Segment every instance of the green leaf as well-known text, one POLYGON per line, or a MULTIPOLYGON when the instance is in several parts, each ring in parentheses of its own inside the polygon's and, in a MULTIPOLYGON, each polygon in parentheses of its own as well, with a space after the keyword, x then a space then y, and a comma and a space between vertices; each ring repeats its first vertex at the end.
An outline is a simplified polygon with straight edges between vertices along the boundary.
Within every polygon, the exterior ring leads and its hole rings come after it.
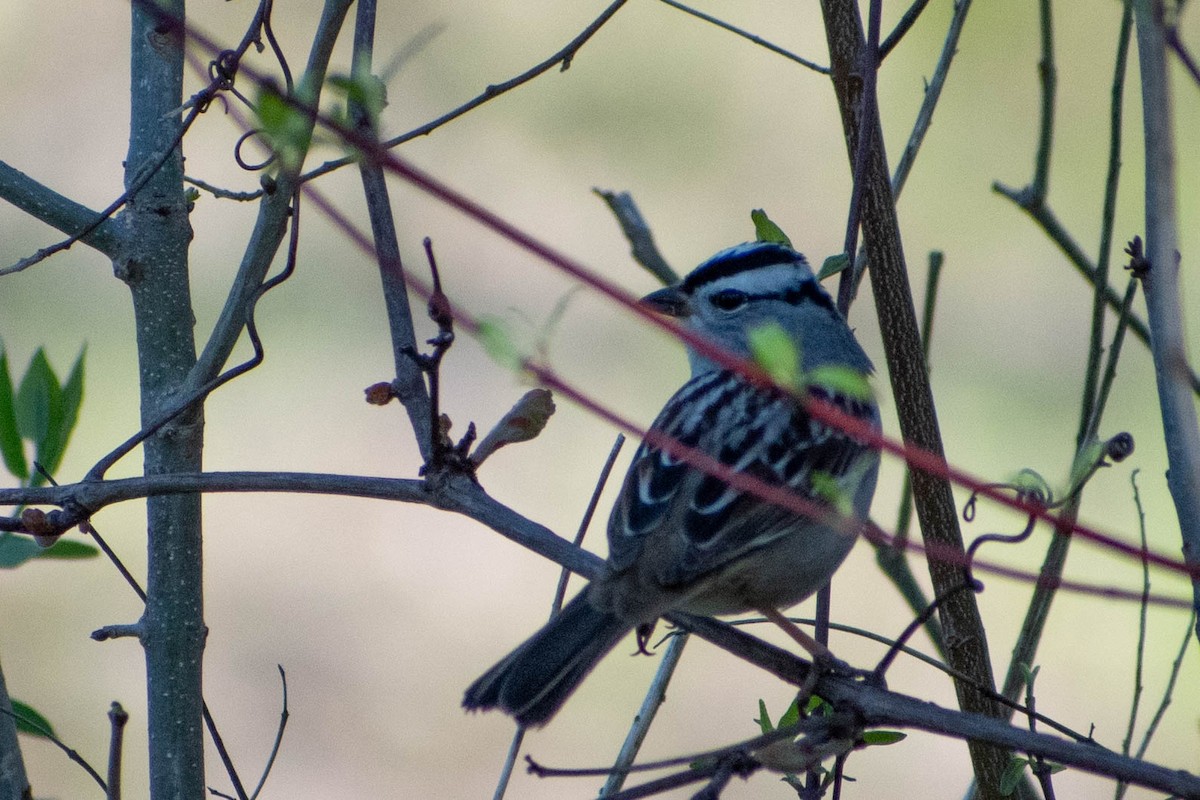
POLYGON ((72 540, 60 539, 52 546, 44 548, 30 537, 3 532, 0 536, 0 569, 17 567, 33 559, 76 560, 97 557, 100 553, 99 549, 90 543, 72 540))
POLYGON ((832 705, 817 695, 811 695, 806 703, 805 712, 806 716, 810 716, 816 713, 820 713, 824 716, 829 716, 833 710, 832 705))
POLYGON ((783 727, 797 723, 800 718, 800 713, 797 699, 794 699, 788 708, 780 718, 777 727, 783 727))
POLYGON ((78 356, 65 385, 61 386, 61 414, 56 427, 48 431, 46 440, 38 447, 38 459, 46 471, 52 474, 57 470, 77 421, 82 401, 85 371, 84 367, 86 352, 86 345, 78 356))
POLYGON ((750 351, 752 359, 771 376, 773 380, 785 387, 797 387, 800 381, 800 364, 799 349, 794 341, 778 323, 772 322, 749 330, 750 351))
POLYGON ((19 732, 41 737, 55 737, 53 728, 48 720, 41 714, 25 703, 12 699, 11 703, 13 712, 16 718, 16 727, 19 732))
POLYGON ((827 472, 818 470, 811 473, 809 479, 812 493, 833 508, 840 514, 846 516, 853 516, 853 502, 837 478, 827 472))
POLYGON ((98 547, 86 542, 71 540, 61 538, 52 546, 41 550, 33 557, 43 559, 76 560, 98 557, 101 553, 98 547))
POLYGON ((260 123, 266 133, 273 134, 284 129, 289 118, 293 113, 285 99, 274 87, 264 86, 260 92, 256 108, 256 112, 260 123))
POLYGON ((523 358, 516 346, 511 335, 503 321, 496 318, 484 318, 479 321, 478 334, 479 339, 486 352, 501 365, 515 371, 523 368, 523 358))
POLYGON ((14 568, 36 557, 42 552, 42 548, 31 538, 27 536, 21 536, 9 533, 0 534, 0 569, 9 568, 14 568))
MULTIPOLYGON (((43 348, 39 348, 32 358, 17 393, 16 406, 18 429, 22 436, 34 441, 37 460, 44 463, 47 457, 57 457, 54 452, 55 442, 60 434, 63 417, 63 404, 62 391, 57 376, 50 365, 43 348)), ((28 484, 35 487, 45 481, 41 474, 32 474, 28 484)))
POLYGON ((884 746, 897 743, 907 738, 906 734, 900 731, 882 730, 864 731, 862 738, 863 743, 867 745, 878 746, 884 746))
POLYGON ((310 141, 311 129, 305 113, 281 95, 274 86, 264 86, 259 94, 256 111, 264 136, 279 159, 284 169, 297 170, 310 141))
POLYGON ((1021 494, 1039 498, 1043 501, 1047 501, 1053 496, 1053 492, 1047 481, 1037 472, 1029 468, 1023 468, 1010 481, 1015 490, 1021 494))
POLYGON ((759 717, 754 721, 759 725, 760 729, 763 734, 769 733, 774 729, 764 700, 760 698, 758 702, 759 706, 759 717))
POLYGON ((1070 484, 1072 489, 1089 476, 1095 465, 1103 456, 1105 452, 1105 444, 1093 439, 1078 451, 1071 469, 1070 484))
POLYGON ((756 236, 756 241, 781 244, 792 249, 792 244, 789 238, 777 224, 771 221, 763 209, 757 209, 751 211, 751 219, 755 226, 756 236))
POLYGON ((1024 758, 1013 756, 1008 763, 1001 777, 999 787, 1001 795, 1008 796, 1012 795, 1023 776, 1025 768, 1028 764, 1028 760, 1024 758))
POLYGON ((0 453, 9 472, 23 482, 28 478, 29 472, 17 423, 15 400, 6 351, 0 342, 0 453))
POLYGON ((39 443, 45 438, 50 427, 50 417, 52 413, 61 415, 61 394, 57 377, 54 373, 47 359, 43 348, 39 348, 32 357, 18 389, 16 397, 16 413, 19 434, 24 438, 39 443), (57 400, 57 408, 52 409, 51 405, 57 400))
POLYGON ((823 365, 814 368, 806 373, 806 379, 809 384, 819 386, 835 394, 843 394, 855 399, 863 401, 870 401, 874 399, 873 389, 867 376, 851 368, 838 365, 823 365))
POLYGON ((386 84, 379 78, 363 69, 356 69, 354 75, 334 75, 329 77, 327 82, 330 86, 344 94, 348 103, 352 108, 355 104, 365 112, 373 124, 377 123, 380 114, 387 104, 387 93, 386 84))
POLYGON ((850 266, 850 260, 846 253, 842 252, 828 257, 824 261, 817 275, 817 280, 822 281, 831 276, 837 274, 850 266))
POLYGON ((1040 670, 1040 665, 1031 667, 1022 661, 1019 665, 1020 670, 1022 671, 1024 680, 1027 685, 1029 690, 1032 690, 1034 684, 1037 676, 1040 670))

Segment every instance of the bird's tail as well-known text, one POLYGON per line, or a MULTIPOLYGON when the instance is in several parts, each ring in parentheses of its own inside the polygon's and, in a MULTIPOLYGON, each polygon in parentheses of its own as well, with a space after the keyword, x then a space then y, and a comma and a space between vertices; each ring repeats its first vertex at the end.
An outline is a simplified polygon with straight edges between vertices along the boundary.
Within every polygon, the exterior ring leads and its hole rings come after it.
POLYGON ((546 625, 472 684, 466 691, 463 704, 469 710, 499 708, 512 716, 522 725, 539 726, 548 722, 596 664, 629 632, 630 626, 613 615, 597 609, 590 603, 585 589, 546 625))

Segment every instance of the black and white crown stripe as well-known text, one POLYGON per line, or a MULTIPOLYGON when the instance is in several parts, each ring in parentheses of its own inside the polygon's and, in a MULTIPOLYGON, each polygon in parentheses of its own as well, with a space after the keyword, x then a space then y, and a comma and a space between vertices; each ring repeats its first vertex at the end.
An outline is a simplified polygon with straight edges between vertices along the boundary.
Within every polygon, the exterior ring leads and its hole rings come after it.
POLYGON ((774 265, 802 265, 811 274, 807 261, 802 254, 780 244, 760 242, 751 242, 733 246, 719 252, 697 266, 681 283, 681 289, 690 294, 703 285, 720 279, 774 265))
POLYGON ((737 245, 720 252, 701 264, 684 279, 680 286, 685 293, 692 296, 704 290, 715 292, 726 286, 741 290, 749 300, 774 299, 794 305, 812 303, 840 317, 833 300, 817 281, 803 255, 785 246, 773 243, 754 242, 737 245))

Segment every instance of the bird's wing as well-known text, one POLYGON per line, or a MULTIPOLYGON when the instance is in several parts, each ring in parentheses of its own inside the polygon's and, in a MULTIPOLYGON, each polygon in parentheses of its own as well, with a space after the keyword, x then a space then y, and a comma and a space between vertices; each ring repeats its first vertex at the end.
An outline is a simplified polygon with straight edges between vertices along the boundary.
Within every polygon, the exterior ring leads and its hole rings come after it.
MULTIPOLYGON (((794 530, 805 519, 793 511, 760 500, 644 442, 630 467, 609 523, 610 565, 616 573, 631 566, 650 547, 656 581, 665 588, 682 586, 794 530)), ((839 489, 851 498, 863 470, 854 468, 869 447, 812 419, 794 399, 753 386, 732 371, 714 371, 694 377, 667 403, 652 429, 709 455, 734 470, 795 491, 804 498, 826 505, 839 489)), ((874 405, 829 396, 818 389, 811 390, 823 399, 834 399, 848 412, 875 420, 874 405)))

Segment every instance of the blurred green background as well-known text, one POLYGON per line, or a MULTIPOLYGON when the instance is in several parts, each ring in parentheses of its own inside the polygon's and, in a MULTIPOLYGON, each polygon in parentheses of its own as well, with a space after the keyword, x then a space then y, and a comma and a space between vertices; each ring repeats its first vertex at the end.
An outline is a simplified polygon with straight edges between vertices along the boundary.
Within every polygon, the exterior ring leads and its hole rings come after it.
MULTIPOLYGON (((467 716, 458 709, 463 687, 544 620, 558 570, 474 523, 429 509, 339 498, 230 495, 207 497, 207 699, 243 774, 252 784, 270 748, 281 705, 276 663, 288 669, 291 719, 267 797, 489 797, 513 726, 501 715, 467 716)), ((398 150, 400 154, 634 293, 654 289, 592 187, 632 191, 674 267, 682 272, 719 248, 754 237, 748 212, 763 207, 815 264, 841 248, 850 172, 829 80, 652 0, 634 0, 571 63, 398 150)), ((930 249, 947 257, 931 360, 949 458, 975 474, 999 481, 1028 466, 1062 487, 1070 466, 1092 295, 1034 224, 990 188, 995 179, 1020 188, 1032 175, 1038 111, 1036 3, 976 3, 930 134, 898 207, 918 300, 930 249)), ((375 266, 308 205, 297 275, 258 306, 267 362, 208 402, 207 468, 317 471, 413 477, 420 463, 402 412, 365 405, 361 389, 390 376, 391 356, 375 266)), ((432 236, 449 296, 474 314, 500 315, 530 348, 545 341, 555 368, 601 401, 645 424, 687 374, 680 346, 603 299, 589 295, 524 252, 401 183, 391 184, 406 267, 424 276, 420 239, 432 236), (565 297, 562 320, 546 326, 565 297)), ((121 192, 128 119, 128 6, 125 2, 0 2, 0 68, 7 75, 0 158, 76 200, 101 209, 121 192)), ((0 657, 11 693, 47 714, 64 740, 99 766, 105 761, 108 703, 117 699, 131 712, 125 771, 129 797, 145 794, 143 655, 133 641, 90 642, 93 628, 137 620, 140 605, 109 565, 38 563, 0 575, 0 657)), ((104 259, 81 246, 0 283, 0 335, 18 372, 40 344, 63 374, 86 342, 89 376, 80 425, 57 478, 70 482, 137 427, 136 367, 129 296, 104 259)), ((375 61, 383 65, 429 25, 441 31, 389 81, 384 134, 395 135, 435 117, 558 50, 603 9, 604 2, 443 3, 423 1, 382 8, 375 61)), ((1087 252, 1096 252, 1108 135, 1108 101, 1120 3, 1071 0, 1055 5, 1060 92, 1050 202, 1087 252)), ((1039 655, 1038 709, 1114 748, 1125 733, 1138 608, 1131 603, 1062 594, 1039 655)), ((479 477, 493 495, 566 536, 573 532, 616 431, 563 401, 542 437, 493 456, 479 477)), ((1084 520, 1135 543, 1138 530, 1128 476, 1138 468, 1152 548, 1178 554, 1149 354, 1131 340, 1101 434, 1130 430, 1139 445, 1133 458, 1098 475, 1085 495, 1084 520)), ((754 735, 758 697, 781 714, 792 692, 701 642, 692 643, 644 752, 647 759, 687 753, 754 735)), ((545 765, 603 767, 615 752, 657 660, 624 658, 617 649, 548 729, 529 735, 526 748, 545 765)), ((960 798, 970 774, 963 743, 917 734, 850 760, 851 796, 960 798)), ((203 195, 194 209, 193 288, 200 341, 217 315, 256 208, 203 195)), ((941 47, 952 4, 935 0, 880 73, 880 100, 889 155, 897 160, 941 47)), ((444 406, 460 433, 472 419, 485 431, 527 387, 462 336, 443 364, 444 406)), ((1199 91, 1175 73, 1185 317, 1200 317, 1191 278, 1200 241, 1199 91)), ((861 543, 834 583, 835 618, 888 635, 899 633, 910 616, 861 543)), ((819 62, 828 61, 817 3, 774 2, 701 4, 704 9, 819 62)), ((258 187, 230 155, 239 131, 216 103, 186 139, 187 173, 234 190, 258 187)), ((1196 772, 1200 676, 1194 645, 1149 758, 1196 772)), ((1141 229, 1140 102, 1131 62, 1116 250, 1141 229)), ((981 605, 998 674, 1002 673, 1031 588, 987 576, 981 605)), ((49 744, 25 740, 30 777, 38 797, 98 797, 98 788, 49 744)), ((1182 610, 1151 608, 1144 706, 1155 703, 1187 622, 1182 610)), ((1139 565, 1076 543, 1067 577, 1138 590, 1139 565)), ((136 503, 105 510, 94 520, 138 575, 144 566, 144 521, 136 503)), ((276 3, 275 24, 293 69, 301 70, 320 4, 296 0, 276 3)), ((0 266, 59 239, 57 232, 0 205, 0 266)), ((192 24, 229 44, 238 40, 253 4, 210 0, 190 5, 192 24)), ((948 678, 903 661, 889 677, 892 688, 953 705, 948 678)), ((539 780, 519 773, 510 797, 588 796, 597 780, 539 780)), ((365 230, 367 223, 356 171, 345 168, 319 184, 365 230)), ((983 558, 1035 570, 1049 534, 1041 529, 1021 547, 985 547, 983 558)), ((888 460, 872 514, 886 528, 895 520, 901 470, 888 460)), ((850 318, 883 373, 869 290, 864 290, 850 318)), ((1057 776, 1060 797, 1108 794, 1108 782, 1069 772, 1057 776)), ((871 665, 881 649, 836 633, 832 647, 853 664, 871 665)), ((1016 530, 1013 517, 985 506, 964 535, 1016 530)), ((789 797, 765 774, 731 788, 726 797, 789 797)), ((1186 581, 1155 571, 1154 592, 1187 598, 1186 581)), ((1200 27, 1190 13, 1182 34, 1198 44, 1200 27)), ((210 752, 210 784, 228 785, 210 752)), ((136 454, 109 474, 137 474, 136 454)), ((349 27, 336 62, 348 70, 349 27)), ((885 31, 904 6, 885 4, 885 31)), ((326 144, 309 164, 341 154, 326 144)), ((890 401, 884 401, 889 432, 897 433, 890 401)), ((589 541, 603 550, 602 524, 589 541)))

